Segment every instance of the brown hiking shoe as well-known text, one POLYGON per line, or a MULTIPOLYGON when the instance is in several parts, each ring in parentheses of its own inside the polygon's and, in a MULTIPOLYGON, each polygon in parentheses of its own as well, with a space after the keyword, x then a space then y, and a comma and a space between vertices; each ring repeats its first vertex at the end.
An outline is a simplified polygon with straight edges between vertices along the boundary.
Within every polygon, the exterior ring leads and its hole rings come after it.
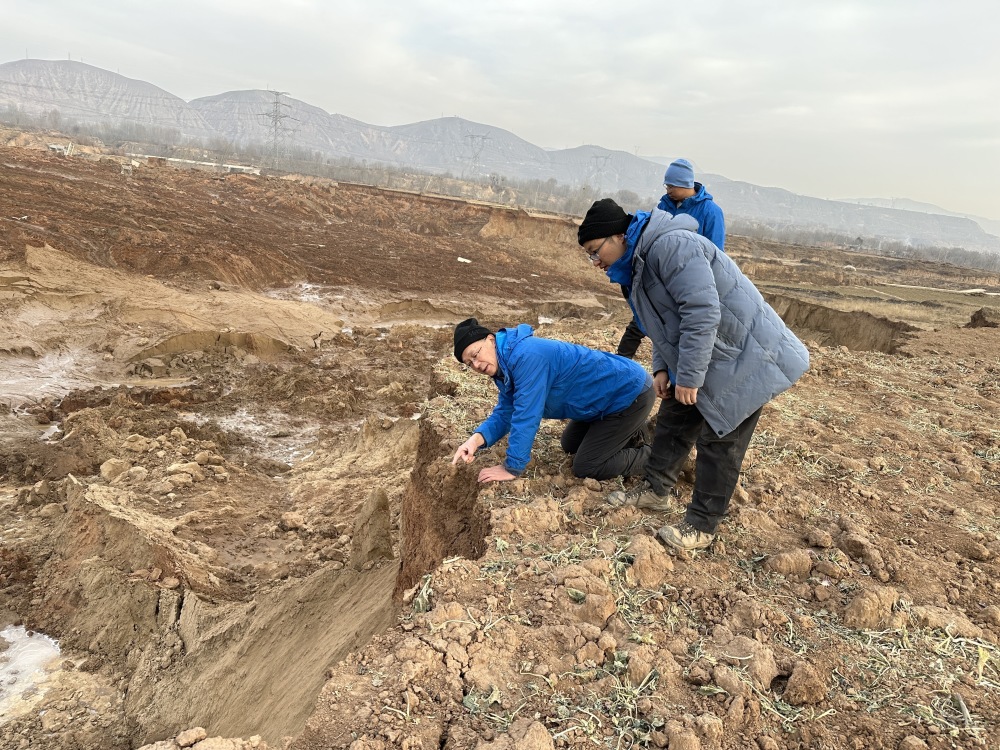
POLYGON ((647 480, 643 480, 627 491, 616 491, 609 494, 606 500, 612 505, 619 506, 628 505, 637 507, 641 509, 659 512, 672 510, 673 505, 669 495, 658 495, 647 480))
POLYGON ((690 551, 704 549, 710 546, 716 535, 695 529, 689 522, 684 521, 674 526, 664 526, 657 533, 658 538, 669 546, 676 549, 690 551))

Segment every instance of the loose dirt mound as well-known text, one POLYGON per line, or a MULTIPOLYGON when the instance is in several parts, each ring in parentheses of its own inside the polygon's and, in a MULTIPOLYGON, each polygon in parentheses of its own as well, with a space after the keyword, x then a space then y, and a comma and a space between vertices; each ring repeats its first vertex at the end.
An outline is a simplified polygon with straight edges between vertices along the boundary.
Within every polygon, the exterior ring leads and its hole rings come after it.
POLYGON ((971 328, 980 328, 984 327, 993 328, 1000 327, 1000 308, 995 308, 985 307, 973 313, 970 321, 967 326, 971 328))

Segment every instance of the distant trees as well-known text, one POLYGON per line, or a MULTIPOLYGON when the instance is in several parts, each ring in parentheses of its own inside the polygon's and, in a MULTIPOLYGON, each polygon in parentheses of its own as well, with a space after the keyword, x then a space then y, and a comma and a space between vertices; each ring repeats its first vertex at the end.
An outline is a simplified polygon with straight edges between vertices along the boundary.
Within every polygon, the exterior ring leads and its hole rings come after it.
POLYGON ((26 113, 23 109, 16 105, 7 105, 4 109, 0 110, 0 123, 2 123, 18 129, 37 129, 40 127, 35 118, 26 113))

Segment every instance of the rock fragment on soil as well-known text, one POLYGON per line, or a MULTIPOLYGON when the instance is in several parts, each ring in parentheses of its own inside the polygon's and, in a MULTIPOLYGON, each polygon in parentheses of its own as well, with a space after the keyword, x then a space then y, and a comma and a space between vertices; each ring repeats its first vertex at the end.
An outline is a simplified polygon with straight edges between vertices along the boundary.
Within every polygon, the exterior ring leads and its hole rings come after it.
POLYGON ((980 638, 984 635, 982 629, 972 623, 964 614, 948 610, 941 607, 926 605, 928 606, 913 606, 911 612, 915 624, 921 627, 944 630, 952 635, 967 638, 980 638))
POLYGON ((765 569, 781 574, 790 579, 801 581, 808 577, 813 565, 813 560, 808 550, 800 549, 780 553, 771 556, 764 563, 765 569))
POLYGON ((179 734, 176 739, 177 745, 182 748, 187 748, 207 738, 207 733, 205 729, 201 727, 194 727, 179 734))
POLYGON ((850 603, 845 610, 843 618, 846 626, 862 630, 876 629, 889 626, 893 613, 893 609, 899 599, 899 593, 893 589, 885 587, 877 587, 872 589, 861 591, 850 603))
POLYGON ((796 662, 782 697, 788 704, 796 706, 819 703, 825 699, 827 688, 826 680, 815 666, 804 660, 796 662))
POLYGON ((986 327, 993 328, 1000 327, 1000 308, 994 307, 983 307, 973 313, 968 324, 965 326, 968 328, 979 328, 986 327))

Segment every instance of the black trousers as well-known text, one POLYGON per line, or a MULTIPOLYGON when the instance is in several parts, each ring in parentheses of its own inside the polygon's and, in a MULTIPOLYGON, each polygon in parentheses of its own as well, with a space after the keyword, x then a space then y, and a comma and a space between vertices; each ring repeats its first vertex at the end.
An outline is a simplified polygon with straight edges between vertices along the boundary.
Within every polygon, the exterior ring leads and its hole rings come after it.
POLYGON ((658 412, 651 455, 647 464, 646 478, 658 494, 666 494, 675 484, 692 446, 697 445, 695 483, 691 501, 686 510, 685 520, 699 530, 714 534, 728 507, 739 478, 742 463, 760 415, 760 408, 727 435, 719 436, 709 427, 695 405, 684 405, 671 398, 662 401, 658 412))
POLYGON ((573 472, 576 477, 589 477, 600 480, 623 476, 639 476, 643 474, 651 450, 648 445, 641 445, 637 437, 646 420, 655 400, 654 390, 651 385, 640 393, 630 406, 621 411, 598 420, 589 422, 570 420, 561 437, 561 447, 566 453, 574 454, 573 472))
POLYGON ((618 355, 633 359, 645 335, 640 328, 638 322, 633 317, 624 332, 619 343, 617 350, 618 355))

